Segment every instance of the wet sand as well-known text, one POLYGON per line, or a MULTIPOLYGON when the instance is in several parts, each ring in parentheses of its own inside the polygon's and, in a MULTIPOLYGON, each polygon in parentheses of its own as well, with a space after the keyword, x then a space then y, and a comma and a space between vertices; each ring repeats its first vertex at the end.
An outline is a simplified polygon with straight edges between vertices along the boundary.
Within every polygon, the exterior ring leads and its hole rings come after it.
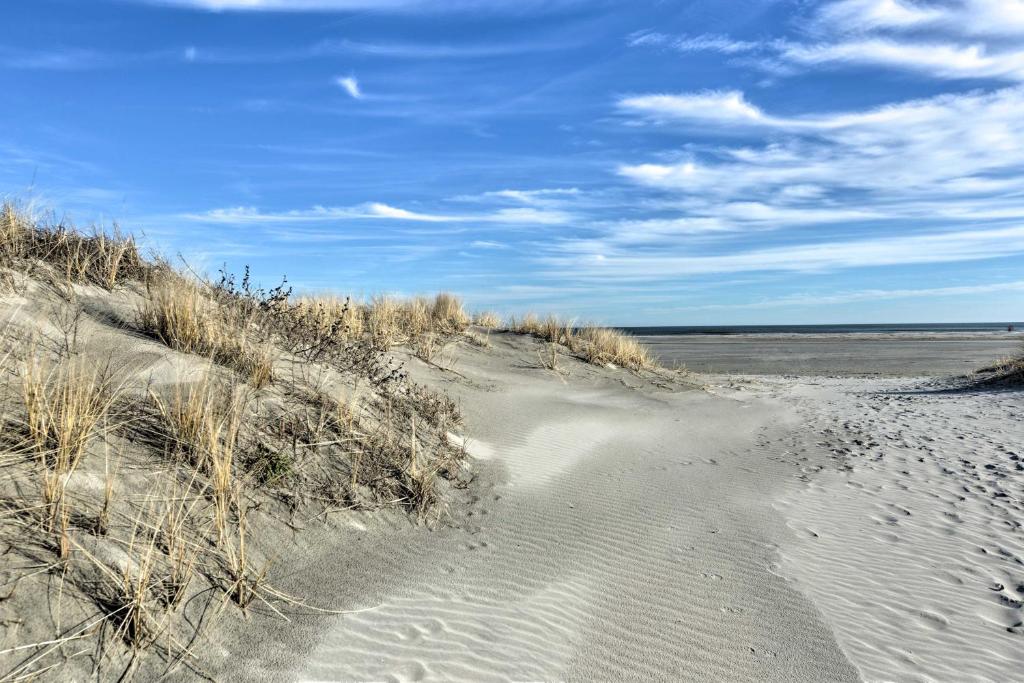
POLYGON ((861 334, 715 335, 642 336, 637 338, 649 345, 665 365, 679 364, 700 373, 856 376, 942 376, 966 374, 1002 358, 1018 354, 1024 342, 1024 332, 967 334, 951 333, 861 334))

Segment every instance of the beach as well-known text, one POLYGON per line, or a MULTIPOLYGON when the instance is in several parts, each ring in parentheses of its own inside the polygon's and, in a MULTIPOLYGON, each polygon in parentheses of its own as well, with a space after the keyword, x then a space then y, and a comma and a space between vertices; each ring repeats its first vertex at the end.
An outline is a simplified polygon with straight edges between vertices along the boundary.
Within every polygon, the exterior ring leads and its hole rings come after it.
POLYGON ((1019 670, 1022 585, 1021 506, 1021 392, 946 392, 932 380, 718 375, 668 382, 567 362, 557 375, 534 361, 541 344, 529 338, 493 333, 491 350, 459 346, 449 370, 409 363, 419 379, 445 387, 466 408, 468 444, 478 476, 447 524, 427 532, 382 519, 343 531, 316 560, 294 564, 289 590, 316 594, 333 608, 359 611, 338 617, 308 616, 275 635, 273 648, 251 641, 243 649, 247 678, 270 680, 1008 680, 1019 670))
POLYGON ((6 3, 0 61, 5 97, 0 123, 0 682, 339 683, 1024 683, 1024 0, 790 0, 601 2, 580 0, 36 0, 6 3))
POLYGON ((725 334, 645 335, 639 337, 666 365, 679 364, 695 372, 707 373, 871 376, 945 376, 969 373, 998 359, 1017 355, 1024 340, 1024 332, 941 332, 865 333, 725 334))
POLYGON ((294 300, 227 279, 214 284, 142 259, 130 241, 101 241, 21 222, 8 209, 10 289, 0 302, 0 327, 7 345, 0 403, 5 428, 3 541, 0 662, 7 678, 294 681, 852 681, 1013 680, 1024 665, 1024 459, 1020 360, 965 376, 955 368, 988 366, 1018 350, 1018 336, 992 332, 686 336, 656 338, 649 348, 618 331, 526 316, 516 320, 467 313, 459 297, 294 300), (731 366, 728 372, 696 372, 672 366, 671 355, 696 354, 731 366), (69 269, 90 248, 96 265, 115 259, 115 268, 69 269))

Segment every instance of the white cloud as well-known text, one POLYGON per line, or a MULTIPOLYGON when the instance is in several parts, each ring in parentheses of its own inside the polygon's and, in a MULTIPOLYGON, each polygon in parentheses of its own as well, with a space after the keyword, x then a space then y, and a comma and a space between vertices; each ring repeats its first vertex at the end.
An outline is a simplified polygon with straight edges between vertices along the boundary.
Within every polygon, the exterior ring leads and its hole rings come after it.
POLYGON ((766 121, 761 110, 747 102, 742 92, 734 91, 705 91, 691 94, 653 94, 624 97, 619 100, 618 105, 622 110, 644 113, 657 120, 691 120, 696 121, 711 120, 722 123, 760 124, 766 121))
POLYGON ((335 82, 353 98, 358 100, 364 98, 358 82, 356 78, 351 76, 345 77, 338 77, 335 82))
POLYGON ((760 271, 818 272, 849 268, 970 261, 1024 254, 1024 227, 930 233, 841 241, 809 243, 711 255, 686 255, 664 250, 637 253, 618 249, 601 241, 567 241, 561 245, 562 255, 546 258, 547 263, 560 269, 571 269, 581 277, 653 280, 669 277, 760 271))
POLYGON ((324 41, 317 44, 312 51, 316 54, 353 53, 400 59, 470 59, 506 56, 528 53, 563 50, 576 45, 566 40, 548 42, 468 43, 460 43, 362 42, 345 39, 338 41, 324 41))
POLYGON ((370 203, 362 206, 364 206, 368 216, 383 218, 388 218, 413 221, 430 222, 442 222, 454 220, 451 216, 418 213, 380 203, 370 203))
MULTIPOLYGON (((16 69, 50 70, 61 71, 73 71, 108 67, 116 65, 118 61, 115 56, 102 54, 93 50, 83 49, 60 49, 48 51, 21 51, 6 47, 0 46, 0 67, 16 69)), ((143 57, 149 58, 149 54, 143 57)))
POLYGON ((827 190, 819 185, 805 184, 798 184, 784 187, 779 190, 779 196, 784 199, 791 200, 802 200, 817 199, 827 194, 827 190))
POLYGON ((709 204, 702 208, 690 208, 685 216, 620 221, 605 223, 606 235, 599 240, 606 245, 622 246, 672 242, 678 237, 721 234, 778 228, 878 220, 886 216, 872 211, 840 207, 789 207, 756 202, 729 202, 722 204, 709 204))
POLYGON ((1024 0, 946 0, 942 2, 918 0, 836 0, 822 5, 811 24, 811 30, 826 38, 825 42, 814 44, 776 43, 781 58, 803 65, 864 65, 903 69, 948 79, 985 78, 1024 81, 1024 51, 1016 38, 1024 37, 1024 0))
POLYGON ((839 0, 824 5, 817 14, 815 23, 818 28, 838 32, 859 32, 885 30, 896 32, 926 29, 933 29, 956 35, 999 37, 1024 35, 1024 0, 953 0, 945 2, 931 2, 903 0, 839 0))
POLYGON ((507 199, 527 204, 536 204, 547 203, 551 200, 579 195, 581 191, 577 188, 552 188, 548 189, 526 190, 515 190, 509 189, 486 192, 481 196, 486 197, 507 199))
POLYGON ((724 54, 735 54, 759 49, 762 44, 755 42, 735 40, 723 35, 709 34, 704 34, 696 36, 672 36, 661 33, 649 31, 643 31, 632 34, 628 39, 628 45, 633 46, 664 46, 680 52, 712 51, 724 54))
POLYGON ((1019 39, 1024 36, 1024 0, 947 0, 942 2, 918 0, 834 0, 822 3, 803 29, 811 39, 744 41, 721 35, 671 36, 656 32, 636 32, 627 38, 630 45, 668 47, 682 52, 709 51, 732 55, 739 53, 758 53, 746 61, 764 71, 789 76, 795 68, 861 66, 905 70, 943 79, 997 79, 1011 81, 1024 81, 1024 51, 1019 39))
POLYGON ((461 215, 432 214, 411 211, 379 202, 369 202, 347 207, 335 207, 315 206, 311 208, 278 212, 263 212, 254 207, 236 207, 215 209, 201 213, 183 214, 182 218, 198 222, 231 224, 235 225, 333 221, 359 219, 387 219, 401 221, 433 223, 492 223, 512 225, 560 225, 568 222, 571 217, 566 212, 525 208, 505 208, 485 214, 461 215))
POLYGON ((867 65, 902 69, 947 79, 990 78, 1024 82, 1024 50, 989 51, 984 44, 964 45, 924 42, 901 42, 880 38, 860 41, 813 44, 778 43, 780 58, 802 65, 867 65))
POLYGON ((678 307, 674 310, 715 310, 738 309, 785 308, 796 306, 832 306, 845 303, 910 298, 926 298, 960 296, 998 292, 1013 292, 1024 291, 1024 281, 1011 281, 984 284, 914 289, 870 289, 840 292, 833 294, 816 293, 814 294, 802 293, 771 299, 738 304, 714 304, 678 307))
POLYGON ((940 8, 899 0, 840 0, 823 6, 818 15, 817 21, 831 29, 839 31, 859 31, 879 29, 906 29, 934 23, 942 20, 947 13, 940 8))
POLYGON ((721 148, 708 158, 689 158, 671 163, 623 164, 618 171, 624 176, 645 185, 726 196, 747 195, 751 192, 776 193, 795 185, 875 191, 881 198, 898 195, 903 201, 915 195, 929 196, 936 191, 946 193, 955 188, 964 193, 985 192, 987 183, 1005 183, 1024 169, 1024 115, 1024 88, 1016 87, 991 92, 940 96, 861 111, 774 118, 749 104, 737 93, 730 93, 724 115, 716 118, 712 103, 690 106, 690 96, 649 100, 643 113, 666 121, 670 117, 728 129, 738 124, 759 127, 772 134, 773 143, 761 147, 721 148))

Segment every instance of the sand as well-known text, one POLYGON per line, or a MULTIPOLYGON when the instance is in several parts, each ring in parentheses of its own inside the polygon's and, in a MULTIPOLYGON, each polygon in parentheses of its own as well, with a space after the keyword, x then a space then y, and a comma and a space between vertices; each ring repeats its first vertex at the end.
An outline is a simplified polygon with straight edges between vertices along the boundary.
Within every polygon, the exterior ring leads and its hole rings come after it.
POLYGON ((793 466, 764 447, 796 427, 796 409, 729 390, 727 397, 682 384, 666 385, 566 360, 561 376, 541 368, 536 359, 537 341, 513 335, 492 335, 493 349, 459 348, 454 374, 409 361, 416 378, 441 385, 463 402, 470 452, 477 456, 478 478, 448 524, 431 532, 365 516, 349 533, 334 533, 318 558, 294 563, 282 587, 295 594, 313 594, 333 608, 364 611, 338 617, 294 617, 288 628, 269 633, 273 648, 250 640, 243 650, 247 678, 314 680, 854 680, 858 677, 813 603, 774 569, 777 547, 790 533, 772 502, 803 487, 793 466))
POLYGON ((459 396, 467 416, 468 449, 477 459, 478 477, 446 525, 426 532, 385 516, 354 521, 347 532, 332 531, 312 560, 293 563, 290 590, 310 592, 334 607, 361 611, 341 616, 294 615, 287 629, 269 628, 264 637, 228 647, 231 662, 245 661, 244 678, 267 680, 802 680, 1012 680, 1024 662, 1020 622, 1024 583, 1021 535, 1023 400, 1021 392, 944 392, 933 380, 709 376, 703 388, 642 380, 633 375, 566 362, 558 376, 534 363, 536 341, 493 334, 494 349, 482 350, 459 344, 450 373, 409 360, 412 373, 459 396))
POLYGON ((791 439, 794 462, 826 447, 835 454, 835 464, 808 477, 807 487, 775 503, 795 535, 780 548, 780 571, 814 601, 833 628, 841 646, 866 680, 937 681, 1001 681, 1019 679, 1024 666, 1024 532, 1024 397, 1020 391, 946 391, 943 384, 887 380, 826 380, 818 382, 769 383, 769 391, 797 408, 806 418, 806 430, 791 439), (812 434, 822 443, 808 444, 812 434))
POLYGON ((640 337, 666 365, 681 364, 695 372, 708 373, 870 376, 944 376, 968 373, 999 358, 1018 355, 1024 343, 1024 333, 991 333, 807 334, 791 334, 652 336, 640 337))
MULTIPOLYGON (((429 529, 399 509, 337 511, 316 519, 284 518, 272 506, 253 514, 262 544, 270 552, 272 586, 299 602, 223 611, 190 646, 195 662, 170 672, 171 680, 336 681, 394 680, 477 681, 565 680, 637 681, 1002 681, 1019 679, 1024 666, 1024 420, 1024 391, 964 389, 954 381, 917 378, 641 374, 590 365, 563 355, 556 373, 543 367, 541 342, 521 335, 490 334, 491 349, 454 341, 431 365, 399 352, 414 379, 444 390, 460 402, 467 423, 458 435, 473 457, 469 487, 448 491, 448 513, 429 529)), ((116 345, 155 381, 180 374, 185 358, 102 320, 133 301, 86 296, 91 344, 116 345)), ((918 338, 918 355, 951 365, 962 347, 918 338)), ((185 616, 206 614, 199 601, 183 606, 185 616)), ((871 355, 859 340, 859 364, 871 355)), ((24 588, 7 606, 29 597, 24 588)))

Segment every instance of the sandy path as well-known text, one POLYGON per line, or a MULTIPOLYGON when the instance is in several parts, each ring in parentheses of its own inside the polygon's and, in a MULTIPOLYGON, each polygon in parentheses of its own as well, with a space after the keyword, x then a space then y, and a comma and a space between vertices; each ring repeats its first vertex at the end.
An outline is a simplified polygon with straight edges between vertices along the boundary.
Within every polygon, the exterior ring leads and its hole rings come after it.
POLYGON ((650 389, 629 389, 607 374, 580 372, 566 381, 517 361, 523 353, 500 345, 494 350, 460 359, 459 371, 475 381, 449 386, 462 400, 481 463, 496 479, 455 523, 455 528, 393 550, 386 566, 346 567, 348 579, 356 585, 384 585, 373 598, 376 608, 331 621, 293 677, 305 680, 794 680, 852 680, 857 676, 810 603, 772 570, 775 543, 788 532, 770 506, 775 494, 797 487, 793 468, 757 446, 793 416, 777 404, 721 398, 697 391, 669 393, 650 389))
POLYGON ((791 458, 814 471, 821 451, 832 450, 836 464, 810 476, 806 489, 787 496, 778 506, 796 533, 781 549, 780 572, 794 580, 818 605, 835 630, 840 644, 866 680, 933 681, 1021 681, 1024 661, 1024 392, 944 392, 922 381, 826 380, 764 381, 779 398, 797 407, 808 423, 805 432, 790 443, 791 458))

